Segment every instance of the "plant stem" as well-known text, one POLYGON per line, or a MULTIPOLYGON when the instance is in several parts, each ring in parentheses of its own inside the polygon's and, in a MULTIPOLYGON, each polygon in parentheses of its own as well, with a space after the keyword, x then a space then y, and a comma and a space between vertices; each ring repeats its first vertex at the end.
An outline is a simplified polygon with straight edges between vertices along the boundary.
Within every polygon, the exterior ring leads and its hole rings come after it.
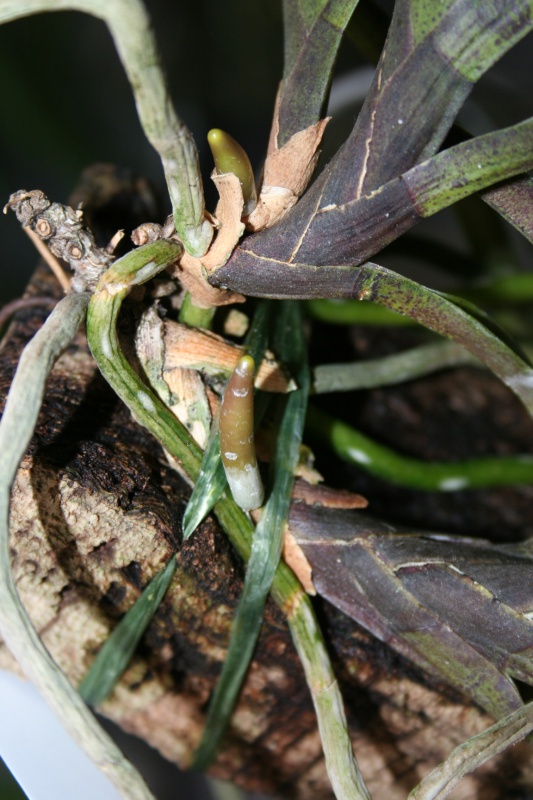
MULTIPOLYGON (((196 766, 205 767, 214 757, 231 715, 260 633, 266 600, 280 559, 291 500, 295 471, 298 463, 310 382, 300 308, 295 302, 284 302, 278 312, 274 349, 284 364, 297 369, 295 376, 299 388, 282 399, 283 411, 277 434, 273 465, 273 486, 254 534, 243 590, 233 623, 229 649, 222 672, 210 705, 205 731, 195 759, 196 766)), ((221 409, 221 452, 224 461, 225 439, 221 409)), ((236 439, 248 439, 239 434, 236 439)), ((239 502, 241 508, 247 507, 239 502)))
POLYGON ((154 800, 141 777, 100 726, 67 678, 53 660, 33 627, 19 598, 10 567, 9 528, 9 495, 16 471, 33 433, 44 394, 46 381, 57 358, 74 337, 84 317, 90 295, 84 293, 69 295, 60 301, 41 329, 24 350, 11 387, 0 426, 0 450, 2 457, 0 482, 0 631, 9 648, 29 679, 35 684, 74 739, 97 765, 105 772, 128 800, 154 800))
MULTIPOLYGON (((369 800, 369 795, 354 757, 343 711, 343 701, 310 599, 289 567, 282 560, 278 566, 272 583, 271 596, 286 615, 294 644, 301 660, 317 717, 327 769, 337 800, 369 800)), ((253 525, 243 511, 231 501, 222 498, 215 508, 216 515, 232 544, 244 561, 248 561, 251 552, 253 533, 253 525)))
MULTIPOLYGON (((151 251, 147 249, 173 244, 163 240, 134 251, 115 263, 103 276, 89 306, 87 333, 90 346, 101 372, 138 421, 152 433, 171 455, 178 459, 191 479, 196 481, 200 472, 202 452, 187 431, 150 388, 144 385, 123 356, 116 332, 116 323, 122 301, 132 286, 147 280, 164 267, 165 256, 164 249, 151 251), (155 253, 159 253, 159 268, 153 264, 155 253), (141 276, 134 275, 142 270, 141 276)), ((338 800, 368 800, 368 795, 354 757, 342 709, 342 700, 310 601, 293 572, 281 561, 275 572, 272 584, 272 596, 286 614, 295 645, 306 656, 303 665, 315 708, 322 738, 327 769, 338 800)), ((215 505, 215 513, 232 544, 245 561, 250 558, 254 527, 247 515, 228 496, 223 496, 215 505)), ((176 256, 168 251, 165 258, 173 260, 176 256)))
POLYGON ((129 80, 134 96, 141 124, 148 139, 160 156, 172 205, 176 229, 186 248, 192 255, 201 256, 207 251, 212 237, 212 225, 204 218, 204 197, 196 147, 191 133, 175 113, 160 62, 157 46, 146 9, 141 0, 0 0, 0 24, 39 12, 75 10, 87 13, 102 19, 108 27, 129 80))
POLYGON ((209 308, 205 308, 195 305, 189 292, 186 292, 179 313, 179 321, 192 327, 204 328, 210 330, 212 326, 213 319, 216 309, 215 307, 209 308))

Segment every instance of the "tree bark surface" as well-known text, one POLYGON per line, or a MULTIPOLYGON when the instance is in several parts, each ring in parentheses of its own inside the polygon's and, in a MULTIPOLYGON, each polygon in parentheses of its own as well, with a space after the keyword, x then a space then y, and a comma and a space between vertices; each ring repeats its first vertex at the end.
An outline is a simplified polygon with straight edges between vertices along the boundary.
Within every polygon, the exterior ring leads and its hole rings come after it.
MULTIPOLYGON (((212 518, 206 521, 187 543, 181 540, 181 518, 190 489, 167 462, 161 449, 135 422, 99 376, 81 331, 53 370, 34 440, 20 467, 12 493, 11 536, 13 570, 23 602, 49 650, 76 686, 110 631, 150 579, 178 551, 177 570, 170 589, 127 672, 109 700, 102 705, 102 713, 157 748, 168 759, 186 768, 200 739, 206 706, 224 659, 234 610, 242 587, 243 567, 212 518)), ((487 727, 492 721, 463 698, 435 682, 330 605, 317 599, 316 605, 343 693, 355 751, 373 800, 404 798, 420 778, 462 741, 487 727)), ((269 601, 259 644, 230 728, 212 773, 250 789, 289 798, 328 800, 332 797, 324 766, 313 708, 285 620, 275 605, 269 601)), ((533 781, 530 745, 522 743, 463 781, 452 796, 458 800, 497 800, 506 796, 529 798, 533 781)), ((49 312, 30 308, 16 313, 0 352, 0 389, 4 398, 22 349, 49 312)), ((28 296, 57 295, 52 278, 40 267, 28 287, 28 296)), ((18 669, 3 645, 0 649, 0 668, 18 669)))

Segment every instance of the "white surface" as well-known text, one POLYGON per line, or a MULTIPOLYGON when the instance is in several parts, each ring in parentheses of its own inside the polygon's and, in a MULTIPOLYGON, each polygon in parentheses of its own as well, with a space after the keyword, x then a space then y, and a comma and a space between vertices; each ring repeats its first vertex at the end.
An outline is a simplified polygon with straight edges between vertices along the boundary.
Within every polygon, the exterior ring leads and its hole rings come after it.
POLYGON ((30 800, 121 800, 120 795, 113 785, 73 741, 33 686, 11 674, 0 671, 0 754, 10 770, 30 800))

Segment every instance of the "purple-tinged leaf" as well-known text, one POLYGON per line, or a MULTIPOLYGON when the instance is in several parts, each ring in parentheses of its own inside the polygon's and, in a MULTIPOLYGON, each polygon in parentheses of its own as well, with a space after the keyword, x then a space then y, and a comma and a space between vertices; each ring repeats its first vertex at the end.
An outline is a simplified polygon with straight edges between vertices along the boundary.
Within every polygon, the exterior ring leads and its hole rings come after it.
POLYGON ((425 287, 381 267, 376 267, 367 273, 363 268, 353 287, 355 296, 376 302, 408 316, 432 330, 462 345, 487 366, 519 397, 529 412, 533 416, 533 369, 507 344, 481 321, 455 302, 425 287))
MULTIPOLYGON (((471 0, 456 0, 435 26, 426 22, 413 22, 414 30, 424 35, 411 51, 408 46, 409 37, 402 22, 393 24, 368 97, 349 138, 316 183, 300 202, 298 216, 288 215, 297 235, 301 235, 318 211, 333 205, 344 204, 371 192, 435 153, 449 130, 459 109, 475 83, 488 68, 533 27, 530 5, 523 0, 489 0, 482 4, 472 4, 471 0), (402 43, 397 48, 394 43, 395 30, 402 43), (389 58, 394 68, 389 68, 389 58), (401 60, 404 52, 409 54, 401 60)), ((418 13, 430 17, 434 9, 434 3, 418 4, 418 13)))
POLYGON ((284 0, 284 23, 286 40, 285 55, 285 66, 278 115, 279 130, 277 143, 280 148, 296 133, 314 124, 321 118, 331 79, 331 74, 344 30, 359 0, 316 0, 310 3, 303 0, 284 0))
POLYGON ((235 251, 226 264, 211 276, 211 282, 248 294, 263 295, 258 278, 263 270, 269 273, 270 291, 275 287, 276 296, 323 297, 350 297, 350 273, 345 270, 339 272, 338 279, 324 277, 315 267, 322 267, 330 277, 336 268, 354 266, 363 262, 417 223, 421 218, 429 216, 473 193, 500 181, 533 168, 533 117, 517 125, 465 141, 440 153, 372 192, 348 203, 321 208, 308 220, 306 207, 301 202, 277 225, 248 238, 235 251), (302 269, 308 293, 284 295, 284 281, 292 283, 302 269))
POLYGON ((472 698, 497 719, 521 706, 521 699, 509 675, 533 684, 533 621, 527 617, 533 607, 533 560, 518 547, 492 545, 488 542, 434 534, 395 534, 394 529, 359 512, 330 510, 295 503, 290 516, 291 531, 312 566, 314 586, 320 594, 410 660, 472 698))
POLYGON ((533 176, 521 176, 516 179, 484 192, 481 197, 506 220, 524 235, 533 244, 533 176))
POLYGON ((414 201, 418 213, 424 217, 429 216, 474 192, 512 176, 533 168, 533 116, 516 125, 471 139, 439 153, 433 158, 419 165, 402 176, 414 201))

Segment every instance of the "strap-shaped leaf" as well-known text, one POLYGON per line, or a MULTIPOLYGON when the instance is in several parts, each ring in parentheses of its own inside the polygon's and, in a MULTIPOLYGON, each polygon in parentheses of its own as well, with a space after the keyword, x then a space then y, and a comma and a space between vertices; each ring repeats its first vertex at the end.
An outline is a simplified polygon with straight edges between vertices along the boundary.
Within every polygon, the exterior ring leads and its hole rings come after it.
MULTIPOLYGON (((260 245, 253 237, 249 245, 257 252, 272 250, 272 244, 281 240, 286 243, 285 254, 269 253, 270 257, 288 261, 292 252, 312 224, 317 212, 328 211, 340 204, 345 204, 374 191, 434 154, 444 139, 473 84, 488 68, 533 27, 533 13, 527 0, 492 0, 486 3, 472 4, 471 0, 456 0, 433 27, 427 22, 436 4, 429 2, 418 4, 413 25, 422 37, 415 47, 409 47, 414 35, 400 14, 402 3, 397 17, 403 22, 392 26, 371 90, 350 137, 313 186, 273 232, 267 231, 260 245), (394 45, 395 30, 402 41, 395 51, 394 45), (389 75, 389 57, 394 64, 389 75), (424 8, 424 19, 420 20, 424 8)), ((390 237, 380 235, 382 228, 386 229, 390 221, 390 209, 383 208, 383 215, 377 213, 374 232, 365 232, 377 245, 373 253, 390 237)), ((333 236, 321 241, 334 242, 337 235, 353 226, 353 220, 339 218, 333 236)), ((358 249, 355 245, 351 256, 356 257, 358 249)))
POLYGON ((533 116, 516 125, 475 138, 444 151, 406 173, 403 178, 415 203, 418 213, 425 217, 429 216, 476 191, 484 188, 489 184, 498 182, 521 172, 533 168, 533 116))
POLYGON ((273 228, 248 237, 234 252, 228 262, 210 277, 211 283, 227 285, 246 294, 282 297, 347 297, 352 295, 352 281, 355 274, 337 266, 361 263, 426 217, 477 191, 533 168, 533 117, 513 126, 465 141, 440 153, 385 184, 379 190, 342 205, 334 204, 317 212, 308 220, 306 208, 300 211, 300 204, 273 228), (300 234, 305 225, 305 235, 300 234))
MULTIPOLYGON (((183 534, 186 540, 211 511, 227 487, 227 483, 221 459, 218 426, 218 419, 214 419, 202 461, 201 469, 183 516, 183 534)), ((272 310, 269 302, 262 302, 258 306, 251 326, 245 341, 247 353, 252 356, 256 365, 261 363, 267 344, 268 330, 270 323, 269 314, 272 310)))
POLYGON ((309 373, 306 357, 306 348, 303 336, 301 313, 297 303, 285 302, 278 311, 276 334, 273 345, 277 354, 293 373, 299 388, 282 399, 284 408, 277 435, 273 464, 274 472, 272 489, 255 532, 242 595, 236 613, 226 660, 209 709, 207 723, 195 761, 197 767, 204 768, 212 759, 231 716, 261 628, 265 603, 279 561, 290 504, 295 470, 299 458, 309 387, 309 373))
POLYGON ((323 183, 309 194, 305 201, 309 210, 351 200, 371 191, 434 154, 450 128, 458 111, 476 81, 518 41, 530 31, 533 25, 533 13, 528 0, 491 0, 475 4, 470 0, 456 0, 452 3, 436 4, 430 0, 413 4, 400 3, 394 17, 383 54, 371 90, 349 138, 324 175, 323 183), (405 20, 406 4, 411 12, 410 26, 405 20), (412 49, 404 44, 408 39, 416 45, 412 49), (396 35, 402 42, 395 48, 396 35), (440 17, 444 5, 446 13, 440 17))
POLYGON ((362 268, 361 274, 354 283, 354 295, 378 302, 393 310, 398 311, 416 320, 428 328, 461 344, 486 365, 520 398, 530 413, 533 414, 533 369, 494 333, 476 318, 450 300, 415 282, 379 267, 374 270, 362 268))
POLYGON ((484 363, 513 391, 518 395, 530 413, 533 413, 533 370, 507 345, 481 322, 449 300, 433 291, 388 269, 369 263, 355 269, 328 267, 316 268, 270 261, 265 265, 266 269, 257 275, 255 285, 260 293, 273 294, 274 278, 277 272, 278 286, 274 289, 276 293, 291 293, 295 296, 308 297, 310 289, 318 288, 315 296, 328 295, 349 296, 372 301, 412 318, 426 327, 464 346, 477 358, 484 363), (282 289, 279 275, 284 273, 288 280, 282 289))
POLYGON ((170 584, 176 568, 176 558, 172 557, 167 566, 154 577, 139 597, 116 626, 99 651, 88 672, 77 689, 88 705, 97 706, 106 699, 128 665, 141 639, 160 604, 170 584))
POLYGON ((384 641, 434 675, 439 676, 462 692, 466 692, 495 717, 500 717, 519 707, 522 701, 508 673, 533 683, 533 622, 527 616, 533 602, 532 584, 533 560, 516 549, 452 536, 424 534, 399 534, 390 527, 359 512, 342 511, 328 512, 323 509, 295 504, 291 511, 291 530, 311 564, 317 591, 384 641))
POLYGON ((359 0, 284 0, 285 64, 278 119, 279 123, 278 146, 282 146, 296 133, 316 123, 323 115, 324 105, 330 85, 332 71, 344 30, 359 0))
POLYGON ((411 227, 421 218, 430 216, 475 192, 533 167, 533 117, 516 125, 463 142, 442 152, 414 167, 397 179, 391 181, 375 192, 343 205, 333 207, 317 213, 295 249, 290 253, 288 260, 316 264, 353 264, 355 252, 358 263, 371 256, 411 227))
POLYGON ((533 244, 533 176, 522 176, 513 180, 482 193, 482 198, 533 244))
MULTIPOLYGON (((129 254, 103 276, 101 288, 92 299, 87 328, 88 340, 103 375, 136 417, 172 455, 180 460, 192 481, 198 480, 201 462, 201 450, 188 432, 152 391, 140 379, 128 363, 121 350, 116 332, 116 321, 123 300, 132 286, 147 280, 164 267, 165 257, 169 264, 177 254, 171 251, 176 245, 162 240, 155 249, 148 245, 129 254)), ((328 772, 338 800, 369 800, 355 760, 347 730, 340 693, 310 601, 290 569, 283 563, 278 563, 272 582, 272 597, 286 612, 294 641, 300 655, 316 711, 328 772)), ((237 551, 246 560, 251 556, 253 526, 247 515, 228 497, 222 496, 214 508, 217 517, 237 551)))

